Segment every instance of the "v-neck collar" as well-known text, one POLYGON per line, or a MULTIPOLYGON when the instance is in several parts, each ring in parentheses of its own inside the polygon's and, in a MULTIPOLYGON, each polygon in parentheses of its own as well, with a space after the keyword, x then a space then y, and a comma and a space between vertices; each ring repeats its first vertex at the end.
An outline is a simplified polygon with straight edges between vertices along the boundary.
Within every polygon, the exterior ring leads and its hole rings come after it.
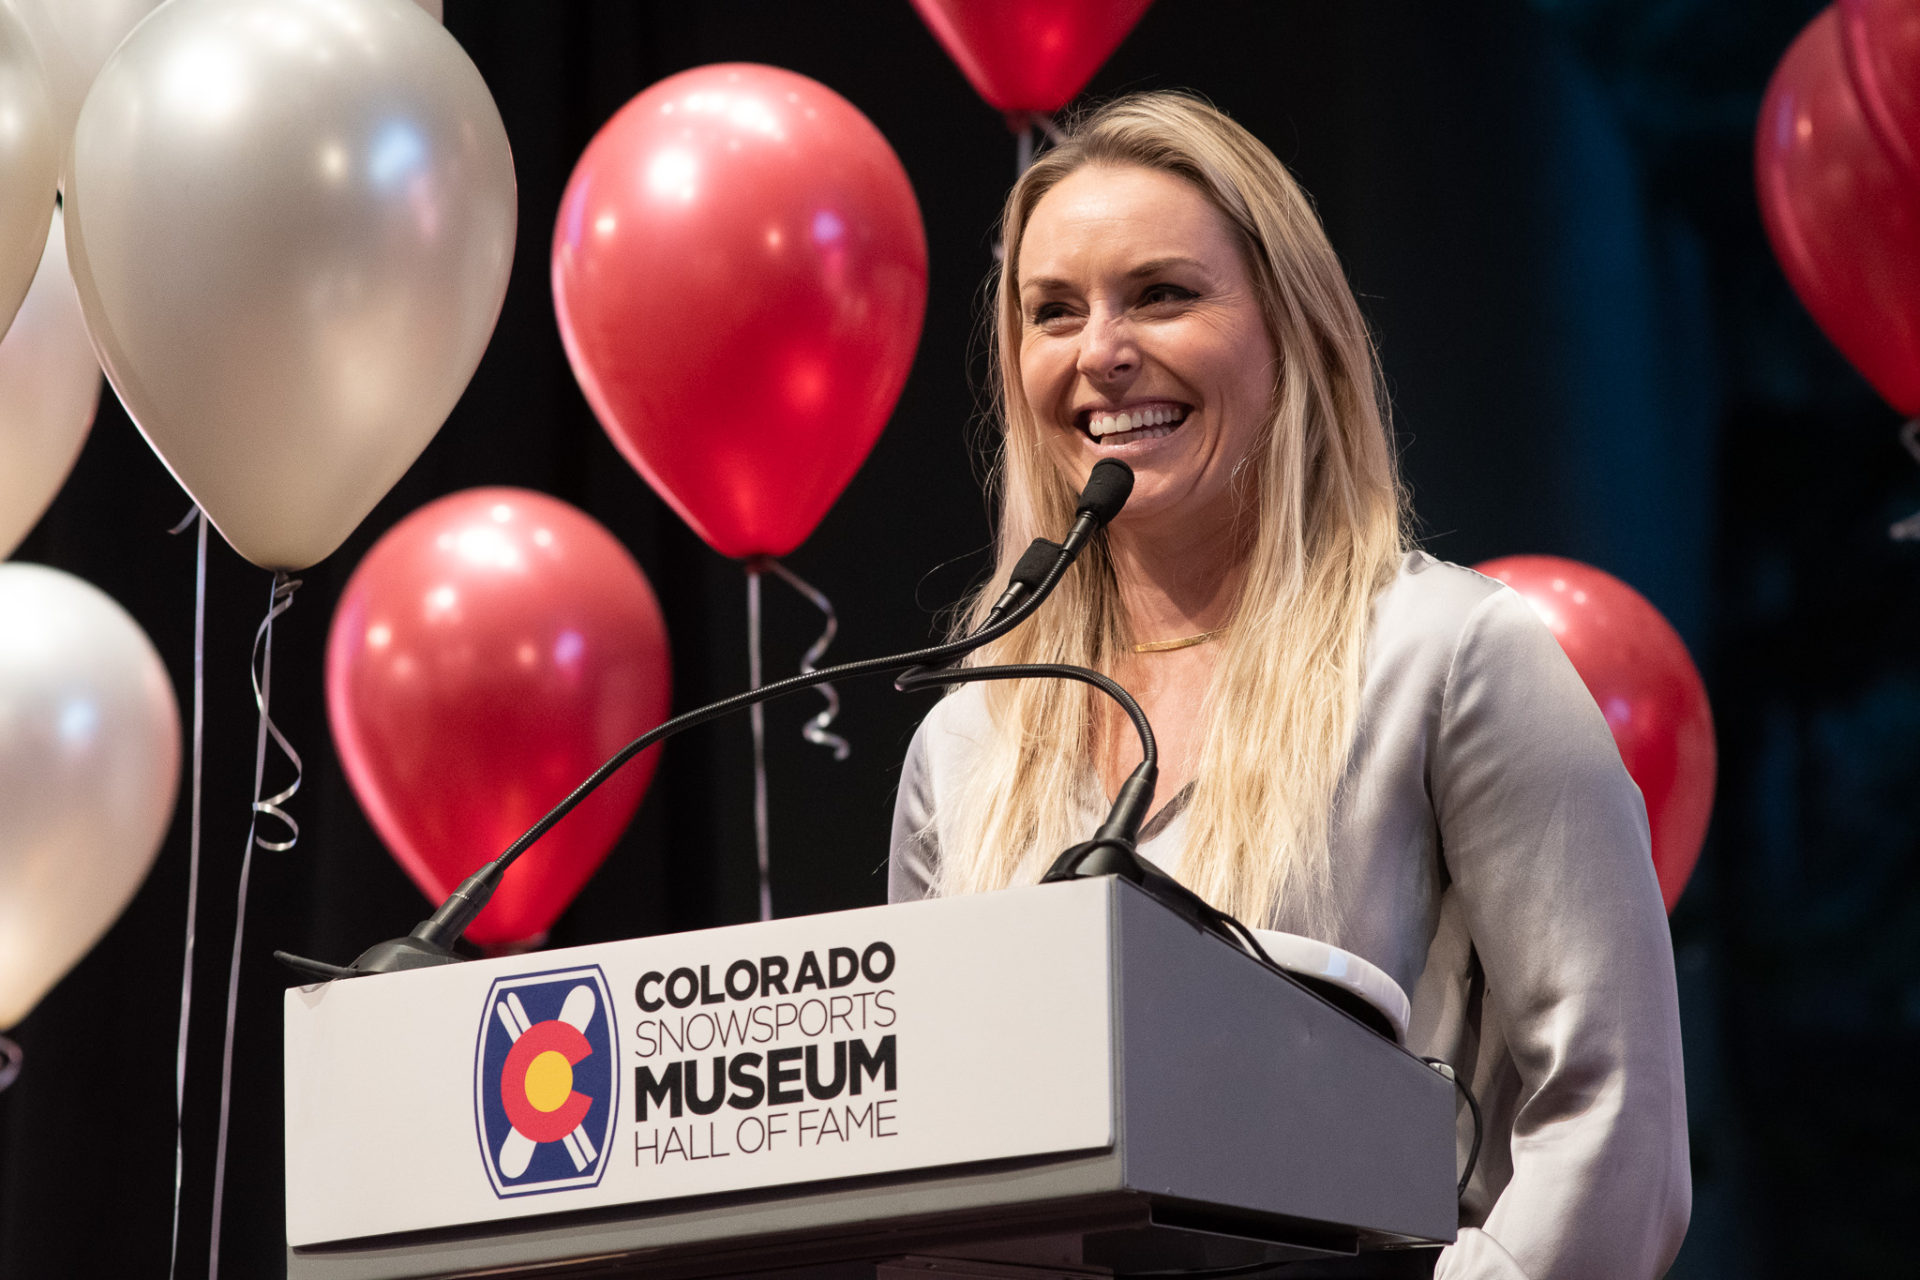
MULTIPOLYGON (((1139 832, 1139 843, 1143 845, 1157 838, 1175 821, 1183 815, 1191 801, 1194 783, 1190 781, 1157 807, 1139 832)), ((1112 800, 1105 796, 1096 774, 1090 767, 1083 776, 1079 806, 1096 824, 1111 810, 1112 800)))

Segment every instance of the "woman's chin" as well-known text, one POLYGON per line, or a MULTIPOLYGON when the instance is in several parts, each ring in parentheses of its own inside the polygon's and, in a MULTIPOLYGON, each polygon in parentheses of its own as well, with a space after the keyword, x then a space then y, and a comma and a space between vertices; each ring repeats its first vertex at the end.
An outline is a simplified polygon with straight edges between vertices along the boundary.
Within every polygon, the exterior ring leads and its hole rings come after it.
POLYGON ((1202 478, 1190 474, 1166 475, 1148 467, 1138 467, 1135 473, 1135 484, 1128 501, 1110 525, 1113 532, 1125 538, 1177 539, 1183 542, 1197 534, 1209 534, 1225 523, 1231 505, 1224 487, 1204 484, 1202 478))

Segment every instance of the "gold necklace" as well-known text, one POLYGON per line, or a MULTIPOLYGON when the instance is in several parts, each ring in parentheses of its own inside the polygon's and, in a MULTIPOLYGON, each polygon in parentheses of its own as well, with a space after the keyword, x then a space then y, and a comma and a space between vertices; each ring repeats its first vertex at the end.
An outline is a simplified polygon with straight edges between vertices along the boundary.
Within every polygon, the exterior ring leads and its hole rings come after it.
POLYGON ((1199 645, 1215 639, 1225 634, 1228 628, 1224 627, 1182 638, 1142 643, 1132 645, 1132 651, 1137 654, 1171 651, 1199 645))

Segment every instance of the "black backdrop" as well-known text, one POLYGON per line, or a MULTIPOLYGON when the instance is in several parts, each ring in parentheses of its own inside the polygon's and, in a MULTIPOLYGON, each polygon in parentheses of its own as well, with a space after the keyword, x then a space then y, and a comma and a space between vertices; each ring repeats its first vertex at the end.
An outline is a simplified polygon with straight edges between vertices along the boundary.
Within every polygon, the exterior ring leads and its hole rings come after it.
MULTIPOLYGON (((1804 0, 1491 0, 1470 4, 1161 0, 1097 79, 1093 92, 1176 85, 1203 91, 1270 142, 1314 194, 1379 336, 1426 545, 1461 563, 1519 551, 1570 555, 1618 573, 1667 611, 1702 661, 1724 743, 1720 801, 1703 868, 1676 915, 1697 1183, 1695 1226, 1677 1273, 1693 1276, 1897 1271, 1895 1222, 1916 1193, 1914 1108, 1900 1066, 1920 1044, 1915 772, 1904 749, 1920 725, 1920 676, 1907 656, 1913 564, 1880 530, 1920 500, 1882 409, 1812 331, 1765 254, 1746 170, 1751 124, 1767 70, 1814 6, 1804 0)), ((562 185, 589 137, 631 95, 674 70, 723 59, 773 62, 821 79, 868 113, 897 149, 918 191, 930 242, 931 293, 919 358, 890 427, 837 506, 789 563, 839 604, 842 658, 921 643, 979 571, 988 530, 968 434, 977 421, 979 288, 1014 150, 903 0, 814 3, 448 0, 448 24, 492 86, 512 140, 520 185, 521 245, 499 330, 466 396, 421 459, 341 550, 311 572, 276 632, 275 716, 308 761, 295 850, 256 857, 242 972, 222 1266, 229 1276, 276 1276, 283 1265, 278 946, 340 962, 415 923, 426 905, 385 854, 339 772, 326 725, 320 660, 331 609, 350 571, 384 529, 431 498, 478 484, 525 484, 583 506, 632 549, 657 588, 671 633, 678 709, 745 683, 744 579, 682 526, 615 454, 572 382, 551 315, 546 252, 562 185)), ((28 1055, 22 1079, 0 1099, 0 1276, 161 1275, 167 1263, 172 1193, 173 1066, 187 863, 185 798, 152 876, 116 927, 13 1033, 28 1055)), ((565 944, 747 920, 754 911, 749 742, 741 720, 672 743, 635 822, 551 938, 565 944)), ((270 580, 216 541, 210 575, 204 877, 188 1094, 181 1274, 207 1262, 222 1006, 254 743, 246 655, 270 580)), ((786 915, 879 902, 896 761, 925 702, 870 683, 842 688, 852 759, 837 765, 797 734, 811 701, 769 710, 775 910, 786 915)), ((131 609, 166 657, 185 706, 191 680, 192 539, 165 535, 189 505, 109 395, 73 478, 18 554, 90 579, 131 609)), ((790 670, 817 629, 817 614, 769 581, 768 670, 790 670)))

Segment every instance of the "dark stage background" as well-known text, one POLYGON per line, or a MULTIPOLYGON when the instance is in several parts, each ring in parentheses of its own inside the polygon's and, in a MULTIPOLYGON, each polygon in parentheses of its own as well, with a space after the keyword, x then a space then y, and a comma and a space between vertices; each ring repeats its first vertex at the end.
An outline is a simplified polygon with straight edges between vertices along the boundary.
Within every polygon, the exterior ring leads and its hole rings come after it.
MULTIPOLYGON (((1092 89, 1187 86, 1207 94, 1270 142, 1313 192, 1379 336, 1426 546, 1455 561, 1534 551, 1589 560, 1637 586, 1678 625, 1704 670, 1716 707, 1723 774, 1709 847, 1673 922, 1685 1023, 1696 1203, 1677 1277, 1884 1275, 1912 1270, 1903 1218, 1920 1196, 1916 1051, 1920 1049, 1920 778, 1914 551, 1887 542, 1885 525, 1920 505, 1920 473, 1894 443, 1896 423, 1811 327, 1767 253, 1751 194, 1750 135, 1766 74, 1815 5, 1807 0, 1522 0, 1461 4, 1159 0, 1092 89)), ((982 566, 987 526, 967 436, 976 417, 978 293, 1014 146, 901 0, 812 4, 447 1, 448 23, 493 87, 514 146, 522 200, 520 250, 500 327, 467 395, 423 457, 343 548, 311 573, 277 631, 275 713, 307 761, 297 849, 257 857, 246 939, 222 1263, 227 1276, 283 1272, 279 1002, 289 978, 268 957, 275 946, 339 961, 417 921, 426 905, 384 853, 338 771, 324 712, 320 657, 332 608, 348 574, 383 530, 429 499, 476 484, 531 485, 583 506, 630 546, 657 587, 672 635, 677 708, 733 691, 746 677, 742 573, 701 545, 618 458, 577 392, 558 340, 546 278, 550 228, 571 163, 617 106, 666 73, 721 59, 776 62, 822 80, 866 111, 896 147, 917 188, 930 237, 931 297, 919 358, 888 432, 820 530, 790 561, 841 606, 843 658, 920 643, 982 566)), ((24 1076, 0 1101, 0 1274, 13 1279, 165 1274, 172 1190, 173 1064, 187 857, 185 798, 154 873, 117 926, 14 1033, 27 1052, 24 1076)), ((631 830, 551 938, 565 945, 741 921, 754 914, 748 731, 740 719, 674 741, 631 830)), ((246 654, 270 581, 215 540, 210 589, 205 874, 189 1092, 181 1275, 206 1264, 223 991, 254 744, 246 654)), ((879 902, 896 764, 924 702, 873 684, 843 687, 852 759, 837 765, 797 734, 811 700, 769 711, 776 910, 789 915, 879 902)), ((85 576, 129 607, 166 656, 185 705, 190 690, 193 545, 165 534, 189 505, 109 395, 73 478, 18 556, 85 576)), ((818 627, 811 610, 769 582, 769 670, 791 670, 818 627)))

